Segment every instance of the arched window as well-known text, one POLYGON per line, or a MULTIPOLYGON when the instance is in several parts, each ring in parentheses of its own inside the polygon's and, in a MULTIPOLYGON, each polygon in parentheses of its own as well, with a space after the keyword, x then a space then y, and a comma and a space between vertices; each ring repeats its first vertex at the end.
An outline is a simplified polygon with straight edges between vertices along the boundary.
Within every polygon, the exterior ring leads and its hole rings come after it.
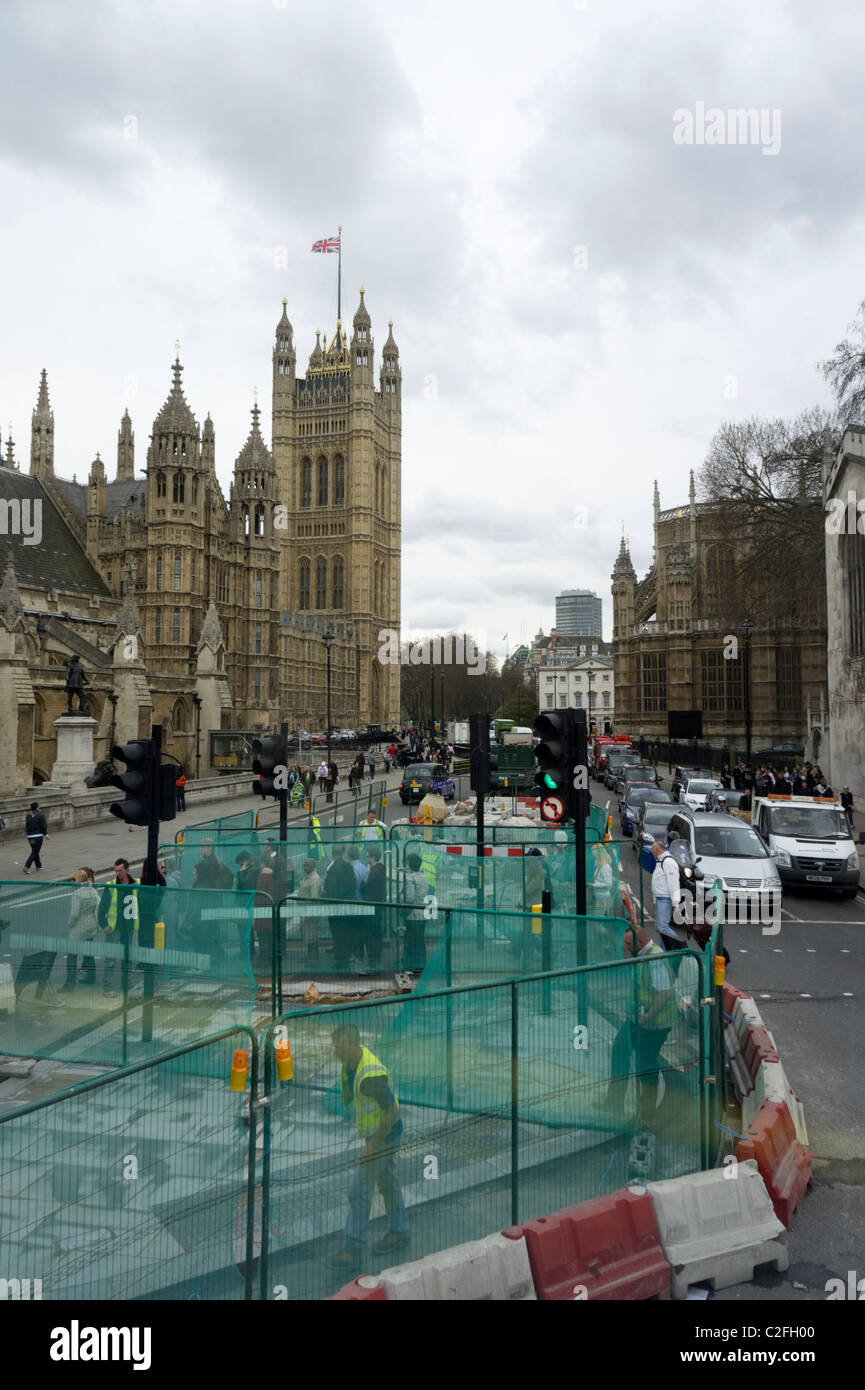
POLYGON ((191 591, 194 591, 196 578, 195 553, 193 552, 191 556, 191 570, 190 587, 191 591))
POLYGON ((193 477, 192 486, 192 503, 194 506, 198 504, 198 479, 193 477))
POLYGON ((163 559, 161 554, 156 557, 156 590, 161 592, 163 585, 163 559))
POLYGON ((300 504, 302 508, 309 508, 311 505, 312 489, 312 464, 310 459, 307 458, 302 461, 301 468, 301 500, 300 504))
POLYGON ((708 553, 706 567, 706 605, 709 616, 717 618, 735 609, 736 599, 736 583, 735 560, 732 548, 725 544, 717 544, 712 546, 708 553))
POLYGON ((320 459, 318 463, 318 507, 326 507, 328 504, 328 464, 326 460, 320 459))
POLYGON ((265 536, 265 510, 263 506, 257 506, 255 512, 255 535, 261 537, 265 536))
POLYGON ((333 562, 332 569, 332 608, 337 611, 344 607, 344 563, 342 557, 336 557, 333 562))
POLYGON ((258 572, 255 579, 255 606, 258 610, 263 607, 263 584, 262 575, 258 572))
POLYGON ((183 472, 175 471, 173 479, 173 503, 183 503, 185 495, 185 482, 183 472))
POLYGON ((171 721, 174 732, 182 732, 186 730, 187 726, 187 712, 186 705, 183 699, 177 699, 173 706, 171 716, 171 721))
POLYGON ((382 615, 385 611, 386 605, 386 566, 384 562, 381 562, 380 567, 379 590, 379 611, 382 615))
POLYGON ((178 552, 174 559, 174 591, 177 592, 181 590, 182 580, 182 561, 181 556, 178 552))
POLYGON ((163 498, 166 497, 166 478, 164 472, 158 472, 156 481, 157 491, 157 497, 163 498))
POLYGON ((158 608, 155 611, 154 627, 155 645, 161 645, 162 641, 162 610, 158 608))
POLYGON ((388 505, 387 484, 387 468, 383 465, 381 469, 381 496, 379 509, 382 517, 387 518, 389 511, 388 505))
POLYGON ((316 563, 316 598, 315 607, 318 609, 326 609, 327 605, 327 561, 323 558, 319 558, 316 563))
POLYGON ((38 692, 34 692, 35 703, 34 716, 34 734, 38 737, 44 736, 46 727, 46 711, 44 699, 38 692))
POLYGON ((345 502, 345 465, 342 456, 337 455, 334 464, 334 491, 333 506, 344 506, 345 502))
POLYGON ((242 508, 243 533, 245 537, 248 537, 250 532, 249 527, 249 512, 248 508, 245 504, 242 508))
POLYGON ((179 608, 173 609, 173 624, 172 641, 176 644, 180 642, 181 612, 179 608))
POLYGON ((306 558, 302 558, 300 562, 299 587, 299 608, 302 610, 307 610, 311 607, 310 598, 310 561, 306 558))

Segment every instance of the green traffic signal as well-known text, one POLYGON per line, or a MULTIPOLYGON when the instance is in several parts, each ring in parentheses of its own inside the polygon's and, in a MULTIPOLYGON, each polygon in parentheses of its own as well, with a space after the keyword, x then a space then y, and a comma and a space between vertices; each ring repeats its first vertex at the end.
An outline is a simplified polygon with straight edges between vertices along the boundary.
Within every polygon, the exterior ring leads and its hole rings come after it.
POLYGON ((543 778, 544 784, 552 791, 556 791, 560 784, 559 779, 551 774, 550 772, 545 772, 543 778))

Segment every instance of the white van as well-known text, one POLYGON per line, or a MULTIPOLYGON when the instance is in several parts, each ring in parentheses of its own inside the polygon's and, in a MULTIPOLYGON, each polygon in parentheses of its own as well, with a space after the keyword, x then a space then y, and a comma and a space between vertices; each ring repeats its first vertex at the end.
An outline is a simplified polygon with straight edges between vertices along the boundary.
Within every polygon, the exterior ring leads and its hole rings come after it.
POLYGON ((844 811, 839 801, 831 797, 771 795, 753 800, 752 824, 776 861, 780 877, 785 885, 834 888, 850 899, 857 895, 860 867, 859 858, 844 811))

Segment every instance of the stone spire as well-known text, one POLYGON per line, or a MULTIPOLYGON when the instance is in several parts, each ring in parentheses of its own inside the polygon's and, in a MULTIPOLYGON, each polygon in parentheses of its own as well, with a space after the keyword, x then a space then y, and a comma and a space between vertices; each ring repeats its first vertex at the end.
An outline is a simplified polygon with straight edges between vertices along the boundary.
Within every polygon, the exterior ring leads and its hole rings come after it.
POLYGON ((183 369, 179 359, 179 344, 178 353, 172 367, 172 387, 164 404, 154 422, 153 433, 172 433, 194 435, 198 435, 198 425, 184 395, 181 380, 183 369))
POLYGON ((128 409, 125 409, 118 434, 116 481, 131 481, 134 477, 134 435, 128 409))
POLYGON ((309 361, 309 368, 319 367, 321 365, 323 354, 320 340, 321 336, 321 332, 318 328, 316 331, 316 344, 311 354, 309 361))
POLYGON ((14 456, 14 444, 12 436, 12 426, 10 421, 9 426, 9 432, 6 443, 6 454, 3 462, 5 467, 13 470, 17 469, 14 456))
POLYGON ((209 596, 207 612, 202 627, 197 650, 199 651, 206 646, 210 647, 213 652, 224 646, 224 639, 213 595, 209 596))
POLYGON ((141 631, 142 625, 135 595, 135 588, 137 568, 135 558, 131 553, 127 552, 123 568, 123 600, 117 616, 118 630, 122 635, 138 635, 141 631))
POLYGON ((694 474, 693 468, 690 470, 689 493, 689 504, 692 509, 694 508, 696 501, 696 494, 694 474))
POLYGON ((31 458, 30 469, 31 475, 39 478, 54 477, 54 417, 50 407, 46 370, 42 368, 40 384, 36 406, 32 412, 31 431, 31 458))
POLYGON ((283 396, 283 404, 288 404, 288 400, 293 392, 296 362, 296 357, 293 341, 293 329, 287 315, 287 302, 284 297, 282 301, 283 308, 281 317, 276 327, 272 362, 274 395, 283 396))
POLYGON ((625 535, 623 533, 618 554, 612 572, 612 579, 636 579, 636 574, 631 559, 625 535))
POLYGON ((11 633, 23 619, 23 608, 11 553, 10 553, 0 589, 0 618, 11 633))
POLYGON ((401 379, 401 371, 399 365, 399 351, 393 335, 393 320, 388 320, 389 332, 383 348, 383 357, 380 377, 381 391, 383 395, 394 395, 399 396, 401 379))

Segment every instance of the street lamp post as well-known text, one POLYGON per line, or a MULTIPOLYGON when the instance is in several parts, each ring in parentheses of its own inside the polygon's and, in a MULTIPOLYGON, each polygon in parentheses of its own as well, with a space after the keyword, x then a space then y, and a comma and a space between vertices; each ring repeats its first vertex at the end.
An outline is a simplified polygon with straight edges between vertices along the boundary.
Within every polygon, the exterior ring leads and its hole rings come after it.
POLYGON ((430 742, 434 742, 435 734, 434 694, 434 667, 431 660, 430 683, 430 742))
POLYGON ((742 625, 745 642, 744 701, 746 740, 746 762, 749 774, 751 774, 752 736, 751 685, 751 636, 753 628, 751 622, 746 618, 742 625))
POLYGON ((111 732, 109 748, 109 756, 116 743, 116 708, 119 696, 113 690, 107 693, 107 698, 111 705, 112 710, 111 721, 111 732))
POLYGON ((330 771, 331 757, 331 647, 334 640, 334 633, 329 626, 323 637, 326 648, 326 746, 328 769, 328 776, 330 771))
POLYGON ((195 713, 195 747, 196 769, 195 775, 196 781, 199 779, 200 763, 200 717, 202 702, 202 698, 197 694, 192 697, 195 713))
POLYGON ((589 689, 588 694, 588 702, 589 706, 588 717, 589 732, 593 731, 594 725, 593 700, 592 684, 595 673, 593 668, 589 667, 587 675, 589 689))

